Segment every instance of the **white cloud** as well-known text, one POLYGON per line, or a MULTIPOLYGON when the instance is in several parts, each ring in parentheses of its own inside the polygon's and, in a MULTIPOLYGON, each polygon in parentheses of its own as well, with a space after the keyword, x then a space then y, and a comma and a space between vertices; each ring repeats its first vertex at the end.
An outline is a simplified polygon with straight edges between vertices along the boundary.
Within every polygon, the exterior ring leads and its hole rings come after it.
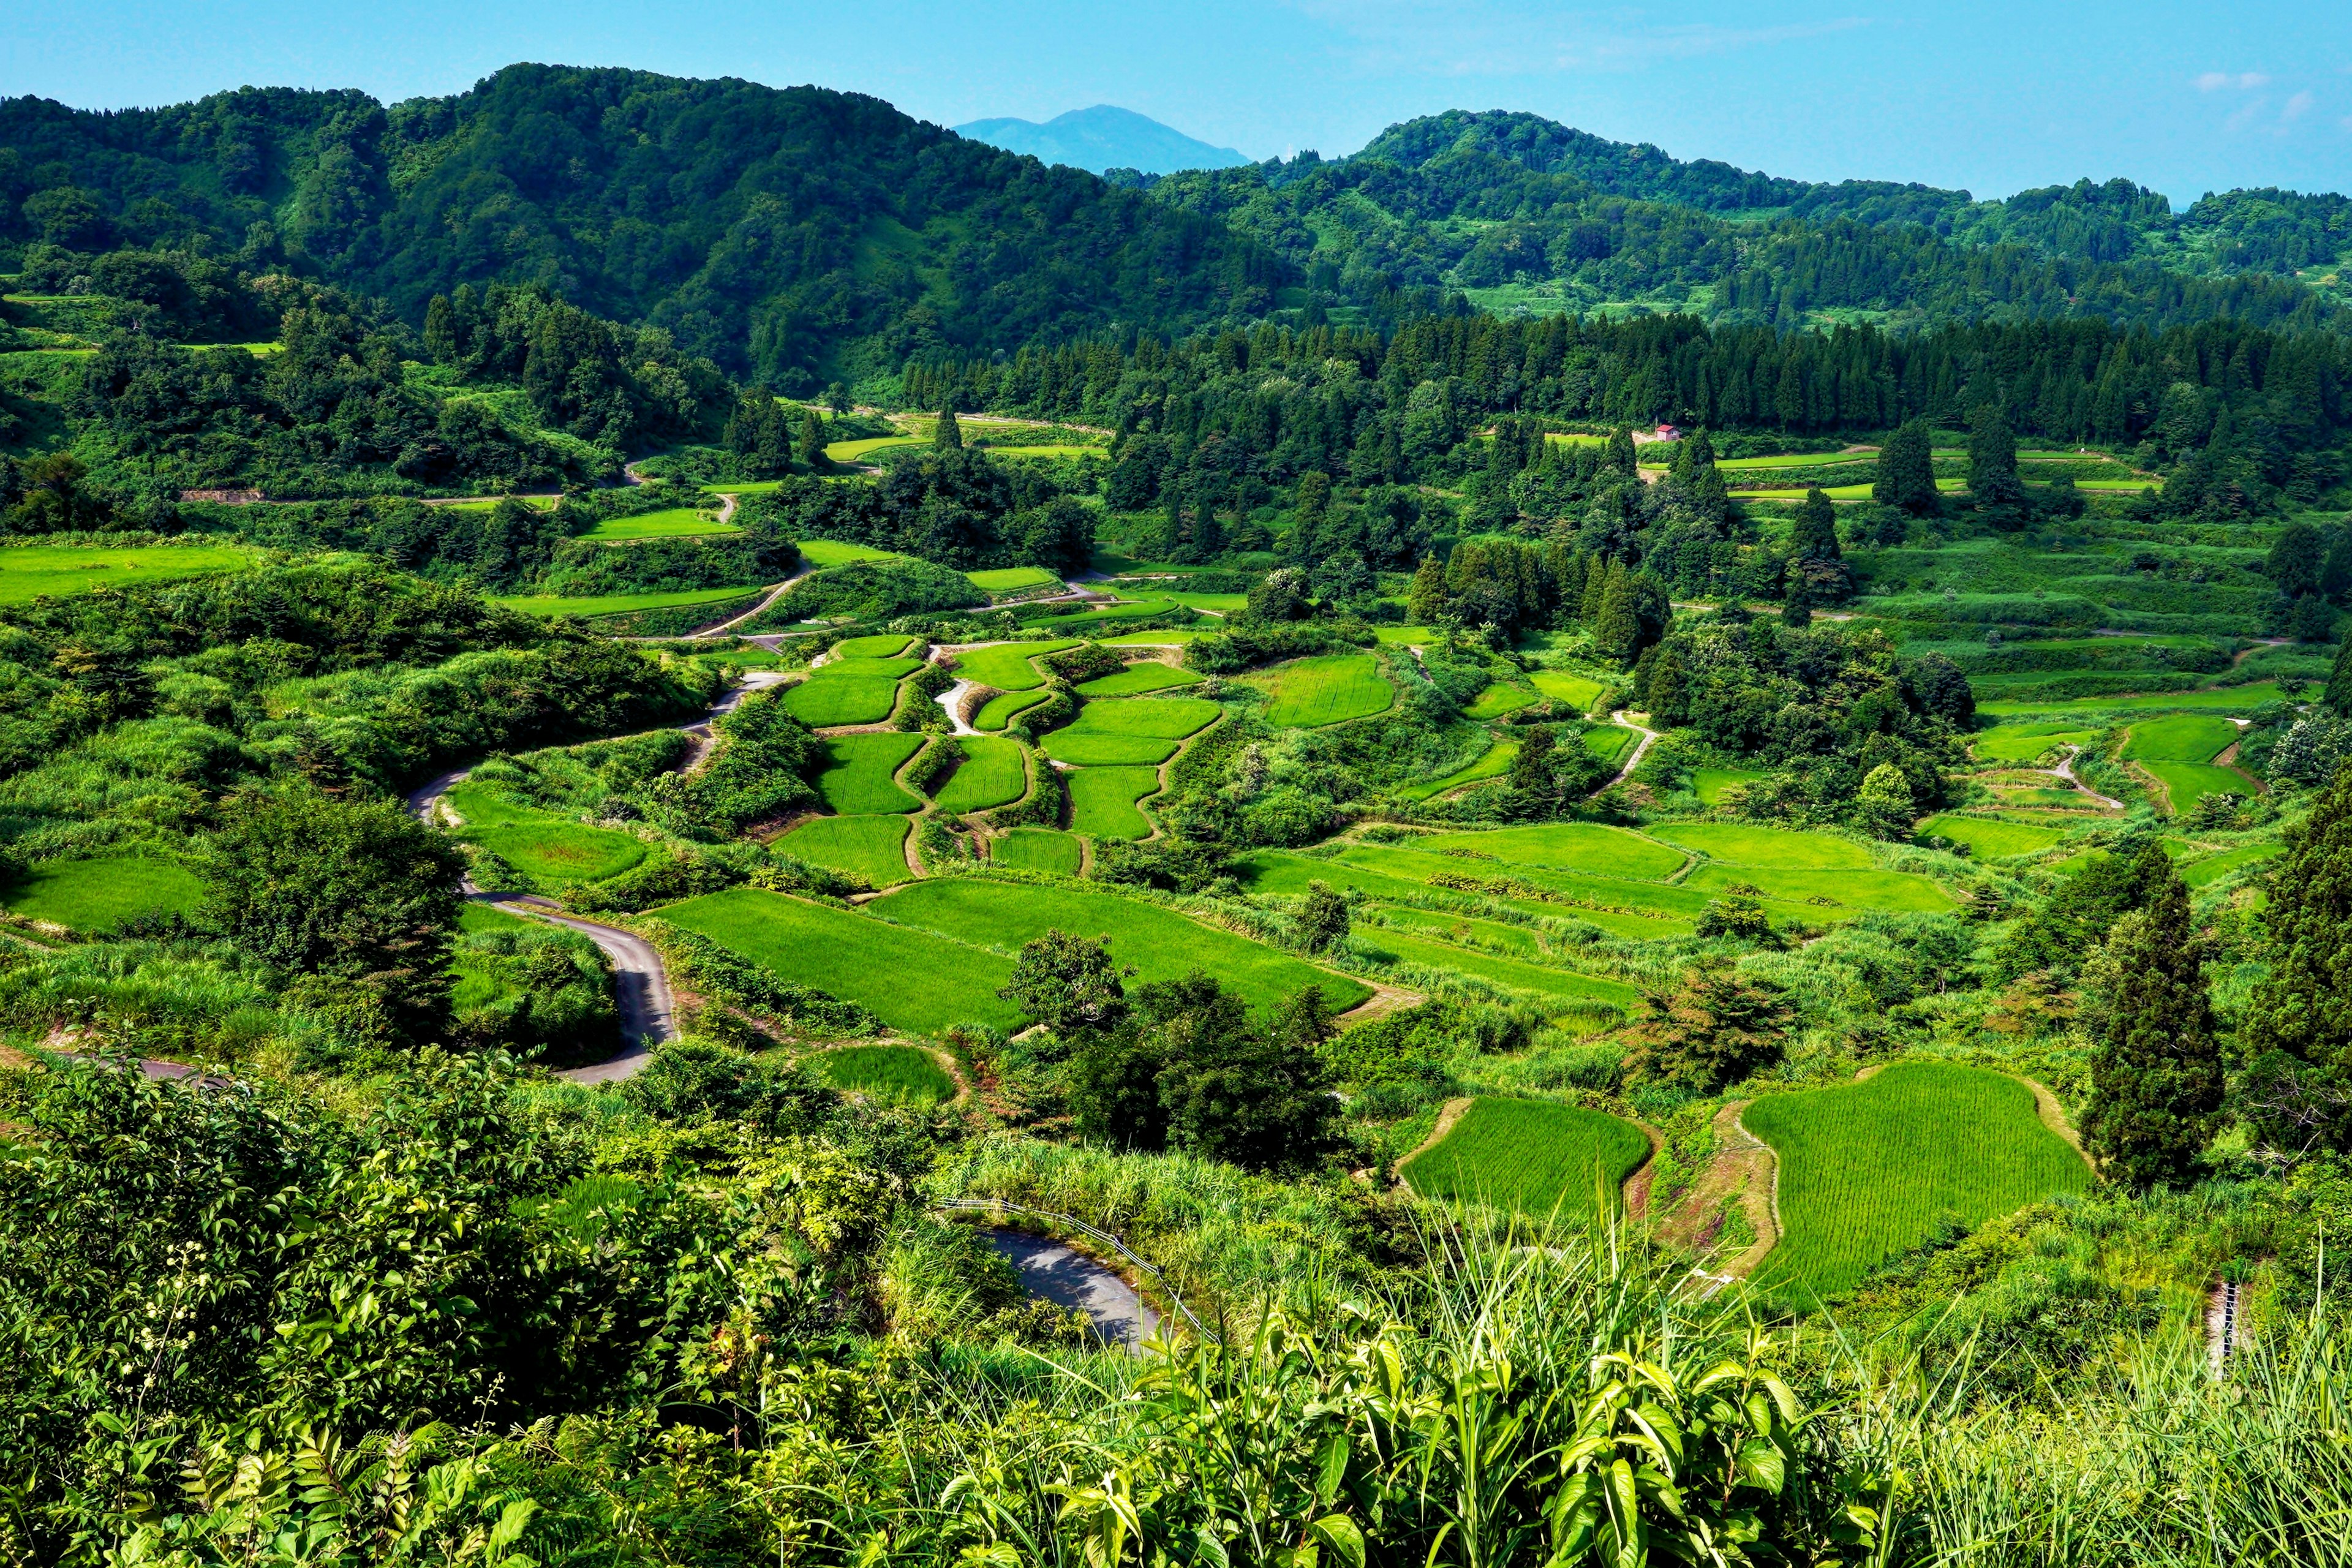
POLYGON ((2221 71, 2208 71, 2199 76, 2194 82, 2200 90, 2210 92, 2226 89, 2252 89, 2268 85, 2271 79, 2267 74, 2257 72, 2231 73, 2221 71))
POLYGON ((2300 118, 2311 109, 2315 101, 2315 96, 2310 90, 2301 90, 2293 95, 2283 108, 2281 119, 2285 121, 2292 121, 2300 118))

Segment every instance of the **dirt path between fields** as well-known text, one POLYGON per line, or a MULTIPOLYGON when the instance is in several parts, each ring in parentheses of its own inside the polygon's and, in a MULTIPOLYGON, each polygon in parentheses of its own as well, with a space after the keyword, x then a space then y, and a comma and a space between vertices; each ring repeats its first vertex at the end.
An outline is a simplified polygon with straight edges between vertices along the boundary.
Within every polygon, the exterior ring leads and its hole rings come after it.
POLYGON ((1656 1227, 1659 1237, 1695 1252, 1705 1253, 1720 1231, 1723 1210, 1728 1202, 1737 1200, 1757 1240, 1733 1258, 1720 1264, 1720 1274, 1694 1270, 1719 1283, 1748 1277, 1780 1241, 1776 1195, 1778 1163, 1771 1150, 1746 1130, 1738 1119, 1748 1101, 1737 1101, 1724 1107, 1713 1120, 1716 1152, 1687 1193, 1656 1227))

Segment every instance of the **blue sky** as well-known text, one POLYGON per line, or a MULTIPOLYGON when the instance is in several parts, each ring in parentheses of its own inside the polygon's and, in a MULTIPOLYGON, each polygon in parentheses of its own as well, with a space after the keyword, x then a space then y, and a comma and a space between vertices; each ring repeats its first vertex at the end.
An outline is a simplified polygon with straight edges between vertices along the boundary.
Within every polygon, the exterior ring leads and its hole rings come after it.
POLYGON ((522 58, 861 89, 942 124, 1002 114, 1037 119, 1101 101, 1120 104, 1252 155, 1355 150, 1387 123, 1450 107, 1528 110, 1598 133, 1801 178, 1901 178, 2000 195, 2031 185, 2127 174, 2184 203, 2207 190, 2248 185, 2352 191, 2352 6, 2342 0, 2242 5, 1975 3, 1575 7, 1470 0, 1227 0, 942 4, 908 0, 815 5, 700 0, 691 5, 606 0, 409 0, 404 5, 267 0, 171 5, 80 0, 0 6, 0 94, 35 93, 88 108, 171 102, 234 85, 357 86, 387 99, 457 90, 500 65, 522 58))

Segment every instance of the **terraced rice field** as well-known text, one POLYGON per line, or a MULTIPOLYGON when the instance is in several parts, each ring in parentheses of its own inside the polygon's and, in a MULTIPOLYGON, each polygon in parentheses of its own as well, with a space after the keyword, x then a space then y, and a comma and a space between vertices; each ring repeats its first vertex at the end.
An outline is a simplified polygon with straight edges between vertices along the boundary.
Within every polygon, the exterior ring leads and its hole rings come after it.
POLYGON ((1665 843, 1703 852, 1717 859, 1744 866, 1793 869, 1867 868, 1872 863, 1869 850, 1860 845, 1822 834, 1723 823, 1685 823, 1663 825, 1650 829, 1649 836, 1665 843))
POLYGON ((2283 847, 2274 843, 2242 847, 2213 855, 2185 867, 2181 872, 2183 879, 2192 888, 2204 888, 2245 867, 2262 863, 2284 853, 2283 847))
POLYGON ((1159 646, 1180 647, 1203 637, 1216 635, 1216 627, 1188 626, 1158 629, 1127 634, 1099 639, 1103 647, 1150 647, 1159 646))
POLYGON ((1051 829, 1021 826, 989 843, 989 858, 992 863, 1013 868, 1076 877, 1082 865, 1082 845, 1073 835, 1051 829))
POLYGON ((2064 835, 2060 829, 1985 817, 1946 814, 1930 817, 1919 825, 1919 832, 1939 836, 1968 846, 1972 855, 1980 859, 1996 859, 2037 853, 2057 843, 2064 835))
POLYGON ((928 931, 878 921, 860 913, 748 888, 737 888, 659 909, 658 918, 703 935, 783 979, 866 1006, 889 1026, 915 1033, 934 1034, 960 1022, 975 1022, 1007 1030, 1020 1026, 1018 1010, 994 994, 1012 978, 1012 958, 928 931))
POLYGON ((1276 727, 1319 727, 1382 713, 1394 703, 1394 691, 1380 674, 1376 659, 1369 653, 1307 658, 1275 667, 1252 681, 1266 689, 1271 698, 1263 717, 1276 727))
POLYGON ((1581 739, 1586 748, 1611 764, 1622 767, 1640 742, 1638 732, 1617 725, 1594 724, 1583 730, 1581 739))
POLYGON ((1857 1084, 1759 1098, 1741 1113, 1742 1124, 1773 1149, 1780 1161, 1778 1201, 1785 1235, 1758 1272, 1759 1282, 1801 1300, 1833 1297, 1852 1289, 1877 1264, 1921 1241, 1948 1210, 1970 1226, 2051 1196, 2087 1190, 2091 1175, 2077 1152, 2038 1121, 2032 1089, 1998 1072, 1943 1063, 1900 1062, 1857 1084))
POLYGON ((1498 681, 1488 686, 1463 710, 1465 717, 1476 721, 1490 721, 1531 705, 1538 700, 1531 691, 1498 681))
POLYGON ((944 812, 960 813, 983 810, 1017 800, 1026 792, 1028 784, 1024 748, 1016 741, 1007 738, 963 737, 959 743, 967 754, 935 796, 936 805, 944 812))
POLYGON ((847 638, 836 643, 831 650, 838 660, 865 659, 895 659, 902 658, 920 658, 920 645, 916 637, 904 634, 877 634, 847 638))
POLYGON ((911 658, 877 658, 845 657, 819 667, 805 679, 785 689, 780 700, 787 711, 812 728, 881 722, 888 719, 897 703, 900 679, 920 667, 921 660, 911 658))
POLYGON ((913 874, 906 859, 905 844, 912 825, 909 817, 898 815, 815 817, 793 829, 775 843, 776 849, 802 860, 864 879, 871 888, 885 888, 910 879, 913 874))
POLYGON ((85 932, 109 932, 138 915, 192 914, 204 900, 205 889, 199 877, 179 864, 150 856, 115 856, 89 859, 46 861, 32 865, 5 889, 5 907, 17 915, 85 932))
POLYGON ((1196 969, 1206 970, 1255 1007, 1271 1006, 1310 984, 1320 986, 1338 1010, 1353 1007, 1373 993, 1360 982, 1320 970, 1236 933, 1202 924, 1160 906, 1077 886, 1032 885, 952 879, 936 879, 911 884, 866 906, 875 915, 1015 954, 1023 943, 1055 930, 1090 938, 1108 937, 1114 960, 1137 968, 1128 985, 1178 979, 1196 969))
POLYGON ((1640 941, 1690 934, 1706 898, 1654 884, 1611 881, 1538 869, 1531 872, 1470 865, 1426 855, 1380 865, 1314 858, 1279 850, 1257 850, 1238 858, 1235 874, 1252 892, 1303 896, 1316 880, 1383 900, 1428 895, 1433 887, 1427 879, 1440 867, 1452 876, 1491 874, 1558 884, 1568 899, 1557 901, 1508 894, 1497 895, 1499 902, 1528 913, 1585 922, 1628 940, 1640 941))
POLYGON ((1046 700, 1050 693, 1038 689, 1024 691, 1010 691, 990 700, 971 721, 974 728, 983 731, 1002 731, 1022 711, 1046 700))
POLYGON ((246 568, 256 559, 252 551, 231 546, 189 545, 124 547, 63 545, 0 546, 0 605, 24 604, 44 595, 70 595, 103 587, 115 589, 246 568))
POLYGON ((2032 723, 2018 725, 2004 724, 1973 737, 1969 750, 1978 760, 1990 763, 2032 763, 2049 752, 2066 745, 2086 745, 2095 738, 2095 731, 2057 723, 2032 723))
POLYGON ((1005 693, 1034 690, 1045 685, 1045 676, 1032 662, 1036 657, 1078 646, 1073 638, 1033 642, 995 644, 970 649, 956 655, 956 672, 962 678, 1005 693))
POLYGON ((1492 745, 1471 763, 1438 779, 1402 786, 1395 793, 1406 799, 1425 800, 1461 786, 1502 775, 1507 773, 1517 752, 1517 742, 1502 742, 1492 745))
POLYGON ((976 588, 992 598, 1047 587, 1059 588, 1063 586, 1062 580, 1050 571, 1034 565, 975 571, 964 574, 976 588))
POLYGON ((905 558, 898 552, 842 542, 821 540, 802 540, 798 546, 805 568, 828 568, 862 561, 897 560, 905 558))
POLYGON ((1438 640, 1437 633, 1430 626, 1416 625, 1380 625, 1375 629, 1376 640, 1384 645, 1431 646, 1438 640))
POLYGON ((1400 930, 1408 934, 1457 943, 1478 942, 1507 949, 1509 954, 1531 960, 1544 960, 1552 954, 1536 930, 1498 921, 1398 905, 1373 905, 1384 928, 1400 930))
POLYGON ((572 616, 590 619, 663 609, 702 607, 710 609, 712 620, 724 619, 726 609, 739 603, 748 609, 761 591, 758 584, 740 587, 581 597, 527 595, 495 598, 492 602, 525 614, 544 617, 572 616))
POLYGON ((1541 866, 1643 879, 1666 878, 1680 868, 1688 857, 1647 837, 1622 828, 1593 824, 1557 823, 1477 832, 1443 834, 1413 841, 1414 847, 1435 853, 1491 859, 1507 866, 1541 866))
POLYGON ((2210 688, 2192 691, 2059 700, 1996 700, 1978 704, 1979 714, 1997 718, 2050 715, 2082 715, 2089 717, 2110 713, 2145 713, 2172 710, 2249 713, 2265 704, 2282 700, 2275 682, 2267 680, 2242 686, 2210 688))
POLYGON ((1043 747, 1050 758, 1082 767, 1157 765, 1174 754, 1182 740, 1205 728, 1222 712, 1216 704, 1195 699, 1174 698, 1089 701, 1083 706, 1076 722, 1045 735, 1043 747))
POLYGON ((1156 767, 1097 766, 1082 768, 1065 776, 1071 801, 1071 831, 1095 837, 1132 840, 1149 837, 1153 827, 1138 805, 1160 788, 1156 767))
POLYGON ((534 880, 560 885, 599 880, 632 868, 645 858, 648 846, 628 833, 592 826, 520 804, 494 785, 461 783, 448 792, 446 803, 464 821, 455 835, 492 853, 534 880))
POLYGON ((926 742, 922 735, 890 731, 837 735, 824 741, 832 760, 814 783, 828 809, 842 816, 919 811, 922 803, 895 782, 894 775, 926 742))
POLYGON ((1539 1222, 1574 1224, 1615 1213, 1622 1202, 1622 1183, 1648 1158, 1649 1140, 1633 1123, 1601 1111, 1542 1101, 1480 1098, 1473 1101, 1444 1139, 1402 1163, 1399 1173, 1423 1195, 1511 1210, 1539 1222))
POLYGON ((1608 689, 1601 681, 1583 675, 1563 670, 1539 669, 1529 672, 1528 679, 1537 690, 1551 700, 1582 712, 1591 712, 1608 689))
POLYGON ((1453 944, 1443 940, 1387 929, 1359 931, 1360 945, 1381 952, 1392 962, 1475 977, 1511 991, 1563 1001, 1597 1002, 1624 1010, 1639 1001, 1638 988, 1619 982, 1453 944))
POLYGON ((1192 672, 1156 660, 1134 663, 1117 673, 1084 682, 1074 689, 1082 696, 1090 699, 1131 696, 1200 684, 1202 678, 1192 672))
POLYGON ((856 1045, 818 1052, 803 1060, 816 1077, 842 1090, 873 1099, 926 1108, 955 1098, 957 1083, 927 1051, 910 1046, 856 1045))
POLYGON ((1736 785, 1753 784, 1768 775, 1758 771, 1713 768, 1693 769, 1690 774, 1692 788, 1703 805, 1716 805, 1721 801, 1725 791, 1736 785))
POLYGON ((2213 760, 2237 742, 2240 731, 2228 719, 2201 714, 2176 714, 2133 723, 2120 754, 2159 781, 2174 814, 2185 814, 2207 795, 2226 793, 2245 795, 2260 793, 2252 780, 2231 768, 2216 765, 2213 760))
POLYGON ((655 538, 688 537, 740 532, 736 524, 720 522, 715 513, 689 508, 674 508, 660 511, 605 520, 579 537, 600 542, 621 542, 655 538))

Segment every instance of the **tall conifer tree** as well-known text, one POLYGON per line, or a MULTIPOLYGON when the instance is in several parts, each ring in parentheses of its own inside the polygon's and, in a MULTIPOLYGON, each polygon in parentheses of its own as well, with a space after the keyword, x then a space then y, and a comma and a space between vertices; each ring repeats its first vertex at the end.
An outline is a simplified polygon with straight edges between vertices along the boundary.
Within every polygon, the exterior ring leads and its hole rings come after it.
POLYGON ((2120 919, 2095 967, 2106 1005, 2102 1039, 2092 1065, 2092 1100, 2084 1121, 2086 1142, 2116 1177, 2140 1189, 2186 1181, 2214 1130, 2225 1090, 2215 1016, 2210 1003, 2187 886, 2158 846, 2150 845, 2135 868, 2149 889, 2145 907, 2120 919))

